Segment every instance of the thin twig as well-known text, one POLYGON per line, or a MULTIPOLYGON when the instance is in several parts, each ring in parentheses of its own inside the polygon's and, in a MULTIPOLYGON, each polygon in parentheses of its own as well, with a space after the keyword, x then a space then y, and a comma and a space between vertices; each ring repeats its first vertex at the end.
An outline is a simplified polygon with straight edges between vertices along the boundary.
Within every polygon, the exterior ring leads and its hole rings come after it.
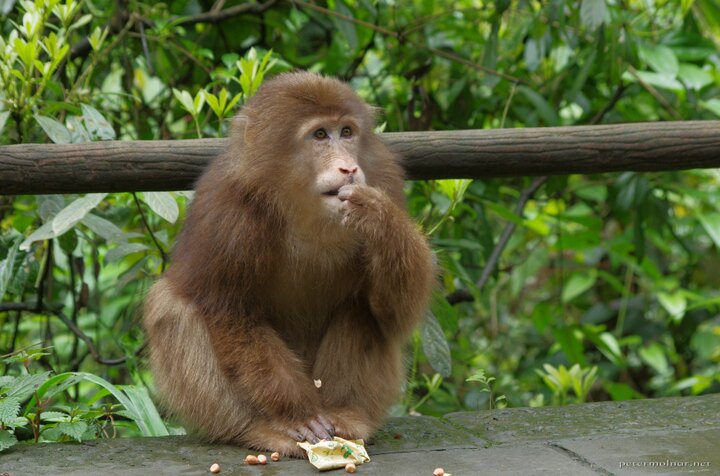
POLYGON ((682 117, 668 101, 651 85, 645 82, 639 75, 636 69, 631 65, 627 65, 629 73, 637 80, 639 84, 651 94, 667 111, 671 116, 677 120, 682 120, 682 117))
POLYGON ((627 87, 623 84, 619 84, 616 89, 612 97, 606 106, 594 116, 590 122, 590 124, 599 124, 605 116, 608 113, 614 108, 617 103, 622 97, 627 87))
MULTIPOLYGON (((490 256, 487 261, 480 277, 476 284, 478 289, 482 289, 485 285, 493 272, 495 271, 501 255, 508 243, 516 227, 515 222, 510 222, 503 231, 500 238, 492 251, 490 256)), ((529 187, 523 190, 516 206, 515 211, 516 215, 521 216, 526 204, 543 184, 548 180, 547 175, 535 178, 529 187)))
MULTIPOLYGON (((516 228, 515 222, 510 222, 506 226, 502 233, 500 238, 494 247, 484 267, 480 277, 476 284, 476 289, 481 290, 486 284, 490 277, 496 269, 500 258, 510 239, 516 228)), ((515 214, 521 216, 527 203, 537 191, 547 180, 548 176, 541 176, 535 178, 529 187, 522 191, 515 208, 515 214)), ((452 305, 462 302, 470 302, 474 301, 473 295, 468 291, 463 289, 459 289, 447 295, 446 300, 452 305)))
POLYGON ((199 14, 178 19, 173 23, 176 25, 192 25, 198 23, 218 23, 234 17, 249 13, 258 14, 264 12, 274 5, 279 0, 269 0, 264 3, 243 3, 239 5, 222 9, 216 8, 217 5, 213 6, 210 11, 204 12, 199 14))
POLYGON ((96 362, 105 365, 119 365, 126 362, 127 358, 123 357, 112 359, 105 358, 100 356, 94 345, 93 341, 70 319, 59 310, 52 310, 52 314, 59 318, 71 332, 86 344, 88 350, 96 362))
POLYGON ((488 74, 500 77, 509 81, 517 83, 524 83, 521 79, 513 76, 481 65, 468 60, 454 53, 431 47, 423 43, 412 40, 407 37, 404 32, 396 32, 369 22, 362 20, 310 3, 300 0, 288 0, 293 4, 317 11, 326 15, 334 17, 372 30, 387 36, 393 37, 412 46, 422 49, 449 60, 488 74))

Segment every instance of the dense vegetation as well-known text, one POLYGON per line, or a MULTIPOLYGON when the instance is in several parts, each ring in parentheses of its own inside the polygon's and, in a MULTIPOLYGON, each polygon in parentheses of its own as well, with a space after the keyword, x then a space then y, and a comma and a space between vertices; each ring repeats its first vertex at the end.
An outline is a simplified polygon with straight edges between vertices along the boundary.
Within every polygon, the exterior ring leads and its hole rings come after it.
MULTIPOLYGON (((720 8, 714 0, 446 1, 357 0, 236 2, 212 1, 9 0, 0 12, 0 144, 196 138, 224 136, 229 118, 268 76, 298 67, 344 78, 369 102, 383 107, 382 126, 386 131, 524 127, 719 118, 720 109, 720 8)), ((436 414, 457 410, 695 394, 720 391, 720 175, 716 170, 644 174, 632 173, 475 181, 453 180, 407 183, 410 210, 430 235, 443 270, 432 313, 412 344, 411 381, 394 411, 436 414)), ((137 316, 145 291, 164 266, 191 196, 191 192, 70 195, 0 196, 0 352, 3 356, 0 384, 0 450, 20 439, 50 441, 130 434, 158 435, 178 430, 162 421, 148 397, 151 379, 143 364, 143 337, 137 316)))

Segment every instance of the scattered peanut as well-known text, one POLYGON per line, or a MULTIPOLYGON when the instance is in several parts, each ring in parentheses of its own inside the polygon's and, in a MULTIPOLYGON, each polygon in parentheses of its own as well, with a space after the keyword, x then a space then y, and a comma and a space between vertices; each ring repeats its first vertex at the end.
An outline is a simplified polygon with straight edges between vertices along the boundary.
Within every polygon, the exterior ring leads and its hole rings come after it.
POLYGON ((258 457, 254 455, 247 455, 245 458, 244 462, 249 465, 257 465, 259 462, 258 457))
POLYGON ((281 457, 280 456, 279 452, 275 452, 271 454, 271 460, 275 462, 279 461, 281 457))
POLYGON ((220 473, 221 469, 219 464, 215 463, 211 465, 210 470, 211 473, 220 473))
POLYGON ((348 463, 345 467, 345 471, 348 473, 355 473, 356 471, 356 465, 353 463, 348 463))
POLYGON ((267 457, 263 454, 261 454, 257 456, 258 463, 262 465, 268 464, 267 463, 267 457))
POLYGON ((435 469, 433 473, 433 476, 444 476, 445 474, 444 469, 439 467, 435 469))
POLYGON ((314 384, 318 389, 321 388, 322 384, 322 381, 320 379, 316 379, 315 381, 314 379, 314 384))

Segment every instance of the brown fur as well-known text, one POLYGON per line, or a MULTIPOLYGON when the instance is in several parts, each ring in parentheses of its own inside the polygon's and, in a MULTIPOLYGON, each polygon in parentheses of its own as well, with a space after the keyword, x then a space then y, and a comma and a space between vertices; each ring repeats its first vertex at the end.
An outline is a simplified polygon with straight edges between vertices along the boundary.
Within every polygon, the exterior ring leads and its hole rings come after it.
POLYGON ((396 399, 403 378, 402 347, 426 308, 433 281, 433 264, 426 240, 404 211, 402 168, 373 132, 373 111, 350 88, 336 80, 307 73, 289 73, 267 82, 240 112, 233 123, 227 151, 210 166, 197 185, 195 197, 168 271, 152 288, 145 304, 144 321, 149 339, 150 361, 158 390, 167 408, 207 437, 296 456, 301 454, 294 440, 323 438, 333 434, 353 438, 367 438, 380 424, 390 404, 396 399), (322 126, 332 138, 319 141, 312 132, 322 126), (325 183, 337 184, 340 189, 321 194, 325 183), (341 126, 353 127, 351 138, 340 135, 341 126), (323 382, 319 389, 313 385, 314 378, 323 382))

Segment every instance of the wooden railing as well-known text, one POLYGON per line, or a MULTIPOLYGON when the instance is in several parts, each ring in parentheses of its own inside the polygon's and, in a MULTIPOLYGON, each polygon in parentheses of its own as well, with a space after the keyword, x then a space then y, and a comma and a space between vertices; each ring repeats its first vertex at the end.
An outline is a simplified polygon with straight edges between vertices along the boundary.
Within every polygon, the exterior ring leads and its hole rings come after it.
MULTIPOLYGON (((545 128, 387 133, 382 136, 389 148, 404 156, 408 179, 474 178, 551 175, 624 171, 661 171, 720 167, 720 121, 687 121, 545 128)), ((0 147, 0 194, 28 194, 176 190, 189 189, 207 164, 222 151, 226 142, 223 138, 168 141, 111 141, 69 145, 47 144, 25 144, 0 147)))

